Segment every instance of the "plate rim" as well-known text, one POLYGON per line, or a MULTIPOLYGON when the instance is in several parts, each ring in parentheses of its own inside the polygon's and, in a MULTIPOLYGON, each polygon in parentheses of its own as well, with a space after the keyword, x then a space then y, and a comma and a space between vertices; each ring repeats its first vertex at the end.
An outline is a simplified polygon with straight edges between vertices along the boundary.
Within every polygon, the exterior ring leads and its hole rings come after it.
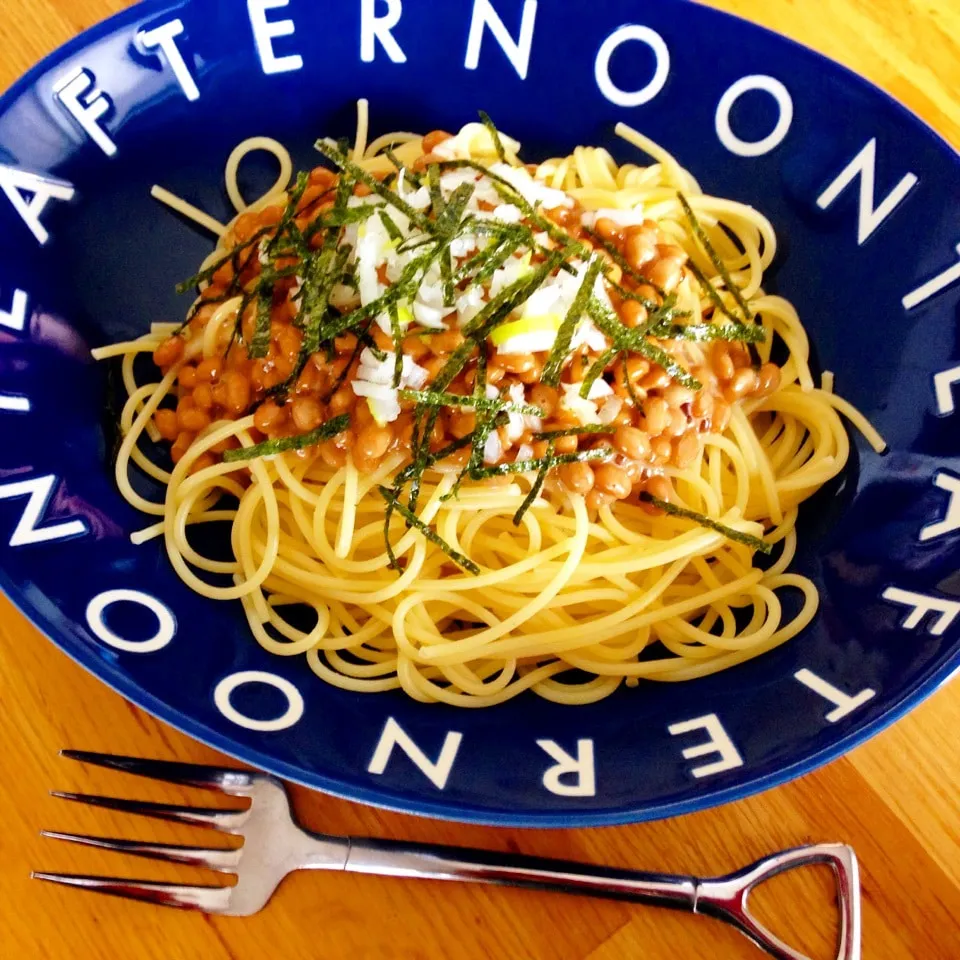
MULTIPOLYGON (((251 748, 168 705, 129 679, 123 672, 61 629, 15 585, 5 569, 0 568, 0 588, 19 613, 54 646, 111 690, 182 733, 233 758, 291 782, 342 799, 405 814, 478 825, 524 828, 575 828, 624 825, 669 818, 713 808, 763 792, 817 770, 875 736, 914 709, 960 672, 960 646, 939 666, 899 696, 882 715, 800 760, 724 788, 707 788, 690 799, 651 804, 559 812, 527 812, 478 806, 456 800, 408 799, 396 790, 351 784, 296 767, 251 748)), ((679 12, 685 3, 698 7, 698 14, 734 22, 742 29, 762 36, 765 41, 788 45, 819 70, 841 71, 848 82, 886 100, 905 121, 933 142, 949 161, 960 167, 960 151, 944 135, 890 92, 850 68, 802 42, 739 15, 693 0, 666 0, 679 12)), ((0 94, 0 115, 6 112, 18 96, 60 61, 122 27, 169 10, 169 0, 140 0, 136 3, 92 25, 45 55, 0 94)), ((188 0, 187 10, 197 1, 188 0)))

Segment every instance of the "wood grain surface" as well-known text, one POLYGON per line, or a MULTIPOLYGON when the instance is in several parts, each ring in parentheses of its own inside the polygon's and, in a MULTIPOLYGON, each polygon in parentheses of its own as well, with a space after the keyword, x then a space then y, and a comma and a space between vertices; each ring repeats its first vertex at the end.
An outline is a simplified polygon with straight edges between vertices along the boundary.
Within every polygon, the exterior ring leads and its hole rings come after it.
MULTIPOLYGON (((40 884, 28 878, 31 868, 210 882, 213 876, 56 843, 37 836, 40 828, 197 844, 210 837, 195 830, 95 811, 47 797, 52 788, 188 802, 189 792, 88 769, 56 757, 58 748, 71 747, 217 763, 218 754, 164 726, 101 685, 37 633, 4 599, 0 601, 0 957, 28 960, 228 960, 280 956, 287 960, 501 958, 505 960, 754 959, 761 954, 735 931, 709 919, 624 905, 523 891, 320 873, 294 875, 262 914, 245 920, 205 917, 40 884)), ((870 960, 952 960, 960 956, 960 687, 944 689, 893 728, 826 768, 789 785, 720 809, 655 824, 590 830, 523 831, 464 826, 387 813, 298 789, 295 803, 306 825, 318 830, 464 844, 631 867, 703 874, 725 872, 773 850, 817 840, 842 840, 853 844, 862 860, 864 892, 864 957, 870 960)), ((716 0, 716 6, 772 27, 841 61, 891 92, 960 147, 960 0, 716 0)), ((128 5, 124 0, 0 0, 0 88, 4 88, 35 61, 96 21, 128 5)), ((758 902, 769 925, 817 957, 830 955, 834 927, 830 878, 815 869, 774 881, 758 902)))

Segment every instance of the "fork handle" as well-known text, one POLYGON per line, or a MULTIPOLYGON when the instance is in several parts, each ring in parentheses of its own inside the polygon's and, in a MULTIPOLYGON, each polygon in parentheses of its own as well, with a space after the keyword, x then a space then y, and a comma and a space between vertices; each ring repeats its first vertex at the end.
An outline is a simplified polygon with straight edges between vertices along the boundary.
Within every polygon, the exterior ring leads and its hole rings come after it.
POLYGON ((593 865, 485 850, 387 840, 350 838, 343 869, 354 872, 401 877, 464 881, 517 886, 621 900, 706 914, 731 924, 777 960, 810 960, 770 932, 748 911, 748 896, 759 883, 787 870, 818 863, 830 865, 837 880, 840 923, 836 960, 860 960, 860 892, 857 860, 852 848, 841 844, 819 844, 776 853, 725 877, 703 879, 689 876, 622 870, 593 865))
POLYGON ((499 884, 582 894, 694 911, 697 893, 697 880, 692 877, 622 870, 573 862, 477 849, 386 840, 351 838, 345 865, 347 871, 380 875, 499 884))

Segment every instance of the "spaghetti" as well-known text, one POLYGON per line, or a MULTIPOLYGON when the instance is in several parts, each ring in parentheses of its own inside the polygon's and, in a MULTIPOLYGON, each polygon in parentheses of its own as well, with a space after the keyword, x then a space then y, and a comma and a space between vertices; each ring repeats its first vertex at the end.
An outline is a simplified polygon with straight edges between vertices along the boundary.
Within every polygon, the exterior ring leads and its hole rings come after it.
POLYGON ((519 145, 484 118, 455 134, 390 134, 368 142, 365 101, 353 150, 322 140, 317 146, 332 163, 291 180, 289 159, 278 143, 260 138, 237 147, 228 163, 228 193, 239 214, 225 226, 160 189, 154 195, 218 234, 217 246, 194 279, 201 291, 182 327, 159 323, 140 339, 95 350, 96 358, 121 357, 126 390, 115 476, 125 499, 157 521, 131 537, 137 544, 162 536, 170 561, 187 586, 210 599, 241 601, 254 639, 273 654, 304 655, 317 676, 348 691, 403 690, 415 699, 471 707, 499 704, 528 689, 554 702, 583 705, 644 680, 680 681, 711 674, 771 650, 799 633, 814 617, 819 600, 812 582, 789 570, 796 548, 798 506, 844 469, 850 446, 841 413, 880 451, 884 442, 861 414, 833 392, 832 374, 814 383, 806 333, 792 305, 761 288, 777 244, 770 222, 747 205, 705 195, 691 175, 660 147, 621 124, 616 132, 655 162, 618 166, 606 150, 586 147, 532 167, 520 164, 519 145), (248 207, 237 188, 237 168, 247 150, 265 147, 278 156, 282 172, 273 190, 248 207), (232 560, 203 556, 191 530, 217 522, 229 524, 232 560), (143 497, 130 480, 137 470, 166 487, 162 502, 143 497), (171 442, 172 471, 142 450, 144 439, 171 442), (150 354, 162 376, 139 384, 135 361, 150 354), (800 610, 785 618, 780 596, 796 590, 800 610))

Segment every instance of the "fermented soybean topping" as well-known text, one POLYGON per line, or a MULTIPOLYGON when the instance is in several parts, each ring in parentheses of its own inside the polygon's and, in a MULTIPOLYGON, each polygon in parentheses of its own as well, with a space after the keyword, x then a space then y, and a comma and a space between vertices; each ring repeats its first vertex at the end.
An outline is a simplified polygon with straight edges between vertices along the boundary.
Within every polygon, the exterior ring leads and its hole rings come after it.
MULTIPOLYGON (((156 424, 178 459, 210 421, 254 414, 254 427, 265 439, 245 449, 228 440, 222 459, 234 461, 315 447, 325 463, 341 467, 348 456, 365 473, 399 450, 409 459, 384 493, 388 514, 398 510, 413 527, 422 472, 442 460, 461 469, 451 495, 465 478, 475 481, 516 473, 534 473, 534 484, 515 517, 517 524, 550 477, 586 497, 589 509, 629 497, 652 512, 669 511, 761 550, 766 544, 671 503, 663 467, 684 468, 697 457, 702 432, 724 430, 736 401, 776 391, 780 370, 771 363, 755 369, 749 349, 765 337, 683 195, 679 198, 693 241, 715 269, 732 301, 723 298, 695 262, 638 211, 583 212, 571 197, 539 182, 513 157, 513 144, 481 115, 499 159, 488 166, 456 153, 456 141, 437 131, 424 137, 424 155, 409 169, 388 151, 393 171, 375 176, 350 159, 344 146, 321 140, 316 146, 333 166, 299 174, 285 201, 237 218, 224 240, 226 254, 179 288, 205 285, 180 334, 157 349, 154 360, 164 369, 181 359, 183 339, 202 335, 213 317, 222 354, 180 368, 177 410, 158 410, 156 424), (676 306, 682 283, 699 285, 705 306, 697 323, 676 306)), ((430 538, 467 570, 474 566, 431 531, 430 538)), ((195 468, 215 462, 205 454, 195 468)))

